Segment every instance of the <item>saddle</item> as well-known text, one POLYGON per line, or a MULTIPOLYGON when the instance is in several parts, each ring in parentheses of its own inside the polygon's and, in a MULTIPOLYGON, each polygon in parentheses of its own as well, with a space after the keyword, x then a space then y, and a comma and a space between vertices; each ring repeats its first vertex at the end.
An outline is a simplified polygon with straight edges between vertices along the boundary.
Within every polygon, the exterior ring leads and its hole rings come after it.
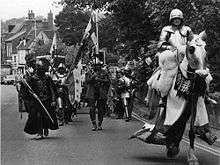
POLYGON ((174 89, 177 90, 177 96, 180 97, 181 97, 187 100, 193 95, 200 96, 204 96, 206 91, 206 83, 205 78, 203 78, 197 74, 195 72, 195 74, 194 78, 187 78, 185 77, 180 69, 181 68, 178 68, 178 72, 176 77, 176 81, 175 84, 174 89))

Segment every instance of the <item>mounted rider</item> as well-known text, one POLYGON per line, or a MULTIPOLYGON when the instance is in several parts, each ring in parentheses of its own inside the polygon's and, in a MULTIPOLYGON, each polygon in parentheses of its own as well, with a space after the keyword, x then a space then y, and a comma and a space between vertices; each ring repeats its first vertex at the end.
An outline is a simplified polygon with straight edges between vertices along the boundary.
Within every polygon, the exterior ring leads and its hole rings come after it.
MULTIPOLYGON (((156 120, 155 128, 152 132, 152 135, 147 132, 144 141, 150 143, 158 144, 158 142, 167 146, 167 157, 175 157, 179 152, 179 145, 186 127, 187 122, 191 116, 189 135, 190 143, 189 157, 191 158, 195 157, 194 152, 194 142, 195 134, 209 144, 212 145, 217 138, 210 130, 208 116, 204 100, 207 87, 212 78, 207 67, 206 69, 205 58, 206 54, 205 47, 205 32, 202 32, 198 35, 194 35, 189 27, 183 25, 183 17, 182 12, 178 9, 171 10, 170 19, 171 25, 163 28, 158 46, 161 51, 157 55, 159 58, 159 67, 148 81, 148 84, 150 89, 146 98, 150 100, 154 93, 153 89, 156 89, 156 95, 160 94, 164 99, 165 103, 164 108, 160 110, 161 116, 156 120), (155 136, 148 141, 148 137, 155 136), (153 138, 154 142, 151 142, 153 138)), ((137 134, 143 134, 143 131, 149 130, 147 127, 137 134)))
POLYGON ((166 97, 173 83, 173 81, 177 72, 178 68, 178 64, 182 61, 185 55, 185 52, 188 38, 192 35, 193 35, 191 28, 187 26, 183 25, 183 14, 181 10, 177 9, 173 9, 170 14, 170 18, 169 19, 170 25, 163 28, 161 33, 160 38, 158 45, 158 49, 159 51, 156 55, 159 59, 159 67, 155 73, 153 75, 147 82, 150 90, 149 89, 148 95, 145 100, 148 102, 152 89, 155 89, 160 92, 161 96, 164 98, 163 101, 166 100, 166 97))

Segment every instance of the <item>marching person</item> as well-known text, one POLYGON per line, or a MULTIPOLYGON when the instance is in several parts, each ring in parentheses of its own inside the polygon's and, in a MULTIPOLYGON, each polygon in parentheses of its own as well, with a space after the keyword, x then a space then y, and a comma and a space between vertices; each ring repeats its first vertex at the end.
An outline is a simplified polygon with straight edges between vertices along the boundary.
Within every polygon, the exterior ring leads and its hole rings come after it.
POLYGON ((45 75, 45 74, 48 69, 47 65, 46 67, 46 62, 42 59, 36 62, 36 64, 35 73, 31 76, 30 76, 23 80, 22 84, 21 85, 21 92, 25 103, 29 105, 28 108, 28 118, 25 126, 24 131, 25 132, 29 134, 37 134, 41 140, 44 136, 48 136, 49 132, 48 128, 49 129, 54 130, 58 129, 58 125, 56 116, 55 112, 56 100, 56 90, 53 82, 51 78, 50 77, 45 75), (42 107, 44 106, 45 108, 42 107))
MULTIPOLYGON (((16 80, 15 86, 18 93, 18 100, 19 108, 19 112, 27 112, 27 111, 29 108, 29 104, 26 103, 28 102, 24 102, 22 97, 21 86, 23 77, 24 78, 29 78, 33 76, 35 72, 36 68, 36 60, 34 56, 30 54, 25 57, 26 63, 25 70, 25 74, 22 74, 22 73, 20 70, 17 75, 16 80)), ((22 119, 22 114, 21 117, 22 119)))
POLYGON ((123 75, 122 71, 121 70, 117 70, 116 72, 116 76, 114 80, 113 82, 112 80, 112 83, 114 91, 114 99, 115 103, 114 112, 117 116, 116 120, 117 119, 123 119, 124 113, 124 109, 123 104, 121 100, 121 96, 122 88, 120 86, 121 82, 120 79, 123 75))
POLYGON ((126 117, 125 121, 128 122, 131 120, 133 107, 133 84, 132 75, 131 77, 132 71, 129 69, 125 69, 124 72, 123 76, 119 79, 119 84, 121 84, 122 90, 121 95, 120 93, 121 97, 121 100, 123 104, 124 109, 123 113, 124 112, 126 113, 126 117))
POLYGON ((102 64, 98 63, 96 65, 95 63, 92 69, 86 73, 85 80, 85 82, 87 85, 86 100, 87 98, 89 102, 90 112, 90 118, 93 126, 92 130, 94 131, 98 130, 102 130, 102 126, 103 118, 105 112, 105 108, 107 99, 107 96, 110 84, 110 80, 108 74, 105 70, 102 69, 102 64), (97 128, 96 115, 96 107, 98 110, 98 126, 97 128))
POLYGON ((52 79, 56 82, 57 91, 58 95, 58 111, 57 115, 59 123, 59 126, 63 126, 65 124, 63 123, 68 124, 68 122, 71 122, 71 118, 72 108, 69 98, 69 94, 68 89, 66 82, 67 76, 66 72, 66 68, 64 64, 62 63, 60 63, 57 70, 56 75, 57 76, 52 79))
POLYGON ((27 55, 25 58, 26 62, 26 72, 25 76, 28 77, 29 76, 33 76, 36 70, 36 59, 33 55, 29 54, 31 55, 27 55))

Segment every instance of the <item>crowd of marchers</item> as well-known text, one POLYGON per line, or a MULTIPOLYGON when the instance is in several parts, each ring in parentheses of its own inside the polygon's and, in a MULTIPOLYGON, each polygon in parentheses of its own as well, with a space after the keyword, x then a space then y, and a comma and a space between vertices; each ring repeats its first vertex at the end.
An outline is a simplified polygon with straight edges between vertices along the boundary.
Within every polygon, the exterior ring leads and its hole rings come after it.
POLYGON ((26 74, 17 76, 16 87, 18 92, 19 106, 19 112, 28 112, 28 118, 23 132, 33 135, 37 134, 37 138, 43 138, 49 135, 49 130, 55 130, 73 121, 74 117, 77 116, 77 109, 83 108, 84 104, 89 107, 89 114, 93 131, 102 130, 103 118, 107 116, 115 115, 117 119, 124 119, 128 123, 131 119, 135 91, 137 84, 135 69, 137 65, 137 62, 132 60, 128 61, 121 67, 112 67, 109 65, 105 65, 100 62, 92 63, 82 68, 85 77, 83 82, 80 102, 74 101, 70 98, 69 87, 68 70, 62 62, 56 68, 52 68, 52 66, 48 60, 44 58, 37 59, 32 56, 26 56, 26 74))

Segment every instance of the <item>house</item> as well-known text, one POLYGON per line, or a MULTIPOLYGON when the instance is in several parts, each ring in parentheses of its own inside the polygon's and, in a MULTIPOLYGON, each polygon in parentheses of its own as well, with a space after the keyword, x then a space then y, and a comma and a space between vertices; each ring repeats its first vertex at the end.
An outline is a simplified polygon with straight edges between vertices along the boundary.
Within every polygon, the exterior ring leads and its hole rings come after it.
POLYGON ((52 30, 44 30, 40 29, 36 31, 33 29, 32 29, 21 42, 17 45, 16 50, 17 48, 17 53, 12 55, 12 69, 14 74, 16 74, 16 70, 20 70, 23 74, 25 70, 25 57, 34 50, 34 47, 38 45, 45 45, 50 43, 53 37, 52 34, 54 34, 54 31, 52 30))
POLYGON ((53 17, 53 13, 50 11, 48 14, 47 20, 44 20, 36 19, 34 13, 31 9, 28 13, 28 17, 26 18, 24 22, 14 25, 9 25, 8 28, 8 33, 4 33, 4 41, 1 42, 3 43, 4 55, 0 58, 2 59, 2 63, 11 65, 13 74, 16 74, 18 70, 21 70, 24 74, 25 62, 25 56, 32 51, 35 45, 38 44, 46 44, 50 42, 50 40, 52 40, 54 32, 53 17))

